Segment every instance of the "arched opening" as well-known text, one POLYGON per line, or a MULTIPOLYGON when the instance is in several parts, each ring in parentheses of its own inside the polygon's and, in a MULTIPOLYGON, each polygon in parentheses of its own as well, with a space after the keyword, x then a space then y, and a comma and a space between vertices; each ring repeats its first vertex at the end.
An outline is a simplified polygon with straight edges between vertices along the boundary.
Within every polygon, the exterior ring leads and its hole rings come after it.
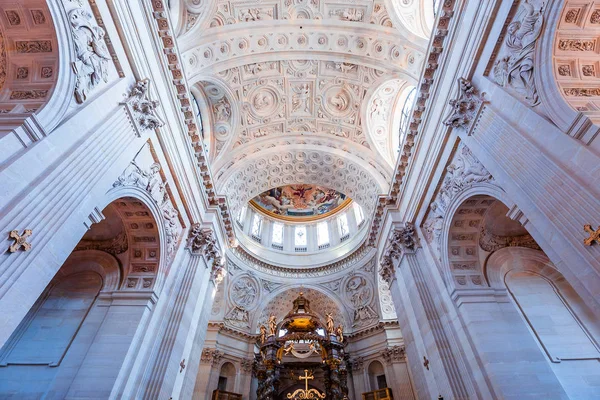
POLYGON ((384 368, 381 362, 375 360, 369 364, 368 371, 370 390, 374 391, 388 387, 384 368))
POLYGON ((477 344, 478 352, 491 376, 496 375, 494 384, 500 387, 521 384, 526 385, 526 371, 537 371, 538 379, 545 382, 535 390, 549 391, 579 398, 592 398, 593 385, 585 382, 593 375, 598 376, 600 355, 595 338, 599 329, 583 322, 591 319, 591 313, 562 276, 554 267, 524 226, 506 215, 511 213, 506 205, 491 195, 472 195, 464 200, 452 215, 448 235, 447 262, 455 287, 455 301, 460 304, 459 311, 470 336, 477 344), (518 365, 510 379, 499 373, 507 357, 520 357, 524 354, 528 354, 527 360, 518 365), (560 293, 563 289, 570 297, 560 293))
POLYGON ((507 287, 514 304, 529 328, 530 333, 542 350, 554 373, 570 398, 594 398, 597 394, 597 389, 590 381, 591 377, 600 376, 600 348, 598 342, 600 335, 600 325, 587 307, 571 286, 555 268, 541 251, 519 248, 506 247, 496 252, 489 258, 487 265, 487 274, 491 287, 507 287))
POLYGON ((104 219, 92 225, 78 244, 0 351, 0 385, 5 393, 10 393, 20 398, 42 398, 51 393, 58 398, 81 396, 108 398, 139 325, 153 296, 160 256, 157 225, 148 207, 141 201, 132 197, 124 197, 111 202, 102 212, 104 219), (98 368, 102 368, 102 379, 96 379, 98 368))
POLYGON ((219 391, 234 392, 235 387, 236 369, 233 364, 229 362, 226 362, 221 366, 219 375, 217 388, 219 391))

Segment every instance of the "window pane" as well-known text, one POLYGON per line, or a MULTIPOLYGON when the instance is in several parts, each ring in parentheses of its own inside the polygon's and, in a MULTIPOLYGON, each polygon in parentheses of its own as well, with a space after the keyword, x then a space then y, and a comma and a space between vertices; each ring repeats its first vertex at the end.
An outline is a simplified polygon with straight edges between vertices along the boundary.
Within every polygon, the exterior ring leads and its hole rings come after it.
POLYGON ((283 244, 283 225, 278 223, 273 223, 272 243, 279 244, 279 245, 283 244))
POLYGON ((298 246, 306 246, 307 242, 306 227, 304 226, 297 226, 295 229, 295 245, 298 246))
POLYGON ((347 217, 346 214, 342 214, 338 219, 339 232, 341 237, 343 237, 349 233, 347 217))
POLYGON ((326 244, 329 243, 329 237, 328 226, 327 222, 322 222, 317 225, 317 238, 318 246, 321 246, 326 244))
POLYGON ((252 235, 256 237, 260 237, 261 231, 261 227, 262 219, 258 216, 260 215, 255 214, 253 218, 251 232, 252 235))
POLYGON ((409 92, 404 102, 401 115, 400 124, 400 143, 402 143, 405 135, 408 129, 410 122, 410 114, 414 105, 416 97, 416 87, 412 87, 409 92))
POLYGON ((241 210, 239 214, 238 215, 238 222, 239 222, 243 224, 247 210, 247 206, 245 205, 241 210))
POLYGON ((363 211, 362 213, 362 208, 356 203, 355 202, 353 206, 356 219, 357 225, 359 225, 363 222, 364 218, 363 211))

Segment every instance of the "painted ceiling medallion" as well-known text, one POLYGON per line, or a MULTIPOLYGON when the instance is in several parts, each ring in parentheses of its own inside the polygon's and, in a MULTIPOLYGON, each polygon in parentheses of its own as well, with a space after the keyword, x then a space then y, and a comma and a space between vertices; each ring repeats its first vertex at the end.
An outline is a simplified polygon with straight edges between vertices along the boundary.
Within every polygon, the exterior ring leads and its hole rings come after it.
POLYGON ((323 218, 334 213, 343 208, 351 202, 350 198, 344 194, 332 189, 318 185, 304 184, 296 184, 277 187, 264 192, 255 197, 251 200, 251 204, 262 212, 274 217, 287 220, 301 220, 323 218))

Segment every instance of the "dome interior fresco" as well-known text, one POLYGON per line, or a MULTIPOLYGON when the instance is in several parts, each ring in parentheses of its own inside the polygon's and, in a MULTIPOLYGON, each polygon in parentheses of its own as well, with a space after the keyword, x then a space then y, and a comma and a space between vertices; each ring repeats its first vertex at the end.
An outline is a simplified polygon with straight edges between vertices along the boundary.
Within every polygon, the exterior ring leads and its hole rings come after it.
POLYGON ((335 213, 350 203, 351 199, 344 194, 332 189, 317 185, 303 184, 298 185, 287 185, 270 189, 253 198, 250 203, 261 211, 271 216, 292 218, 302 221, 308 217, 317 218, 322 218, 335 213))

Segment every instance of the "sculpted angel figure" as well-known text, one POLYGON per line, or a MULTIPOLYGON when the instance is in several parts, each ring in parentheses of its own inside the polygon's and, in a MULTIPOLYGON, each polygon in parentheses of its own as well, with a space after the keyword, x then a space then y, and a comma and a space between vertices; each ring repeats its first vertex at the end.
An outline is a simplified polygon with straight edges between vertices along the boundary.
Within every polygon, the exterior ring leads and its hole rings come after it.
POLYGON ((522 4, 522 17, 518 20, 511 23, 508 27, 505 42, 510 54, 497 61, 494 67, 494 76, 497 83, 503 86, 508 84, 522 86, 527 92, 526 98, 534 105, 538 105, 539 101, 533 78, 535 41, 539 38, 543 25, 543 17, 541 8, 536 9, 531 3, 531 0, 525 0, 522 4))
POLYGON ((277 324, 275 315, 271 315, 269 318, 268 322, 269 328, 269 336, 275 336, 276 334, 276 330, 277 324))
POLYGON ((340 324, 336 329, 336 334, 337 340, 341 343, 344 341, 343 330, 342 326, 340 324))
POLYGON ((72 68, 77 76, 75 88, 75 96, 78 103, 83 103, 87 98, 90 91, 102 81, 108 82, 108 60, 112 59, 104 41, 105 31, 95 23, 92 14, 82 8, 77 8, 69 12, 69 19, 71 24, 76 53, 76 61, 72 63, 72 68))
POLYGON ((263 325, 261 325, 259 329, 260 329, 260 343, 263 344, 266 342, 267 332, 267 328, 263 325))
POLYGON ((335 332, 334 321, 331 313, 327 312, 326 313, 326 325, 327 333, 332 334, 335 332))

